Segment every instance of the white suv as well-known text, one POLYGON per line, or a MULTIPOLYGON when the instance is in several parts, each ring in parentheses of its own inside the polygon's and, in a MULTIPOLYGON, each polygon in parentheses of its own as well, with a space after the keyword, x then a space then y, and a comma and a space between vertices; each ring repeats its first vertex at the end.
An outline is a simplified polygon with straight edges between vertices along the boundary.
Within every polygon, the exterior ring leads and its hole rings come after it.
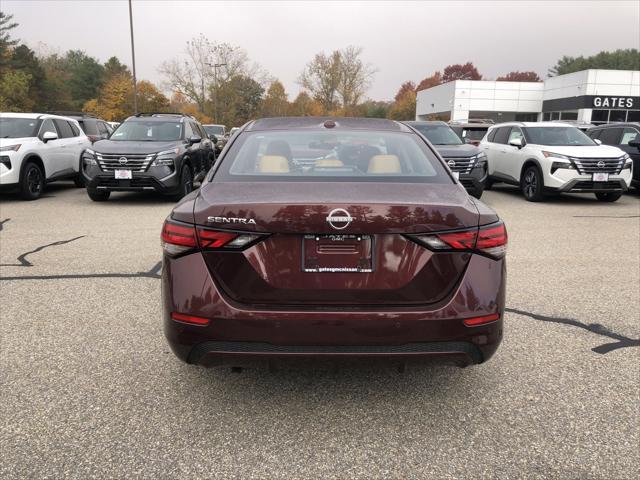
POLYGON ((77 186, 83 186, 82 178, 79 173, 81 155, 85 148, 91 147, 91 143, 80 127, 76 120, 55 115, 41 114, 0 113, 0 190, 18 189, 25 200, 34 200, 41 196, 46 183, 56 180, 73 179, 77 186))
POLYGON ((632 178, 632 161, 625 152, 615 147, 603 145, 591 139, 577 128, 568 124, 558 123, 513 122, 501 124, 491 127, 481 142, 480 147, 487 155, 489 179, 485 188, 490 188, 493 183, 503 182, 519 186, 528 201, 542 201, 548 192, 594 193, 598 200, 606 202, 615 202, 629 186, 632 178))

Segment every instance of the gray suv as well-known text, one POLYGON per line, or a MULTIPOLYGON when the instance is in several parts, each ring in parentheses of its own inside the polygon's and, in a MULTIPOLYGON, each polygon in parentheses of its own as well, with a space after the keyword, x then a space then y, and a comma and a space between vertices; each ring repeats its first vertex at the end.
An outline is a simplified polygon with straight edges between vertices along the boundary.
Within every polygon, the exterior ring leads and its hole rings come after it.
POLYGON ((449 125, 442 121, 408 121, 404 123, 412 127, 432 144, 467 191, 471 195, 478 199, 482 196, 487 178, 487 159, 485 153, 475 146, 471 144, 464 143, 449 125))
POLYGON ((214 145, 201 126, 193 117, 181 114, 153 113, 140 113, 125 120, 108 139, 100 140, 84 151, 82 157, 82 174, 86 183, 88 196, 95 201, 106 201, 112 191, 155 191, 179 199, 192 191, 194 182, 201 180, 214 162, 214 145))

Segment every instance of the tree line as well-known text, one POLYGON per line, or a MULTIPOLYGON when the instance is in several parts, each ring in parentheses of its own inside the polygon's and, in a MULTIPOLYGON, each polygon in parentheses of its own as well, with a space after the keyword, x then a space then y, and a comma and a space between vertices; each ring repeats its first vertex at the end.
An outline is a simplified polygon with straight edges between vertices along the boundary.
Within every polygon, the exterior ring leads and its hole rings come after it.
MULTIPOLYGON (((302 69, 297 81, 302 90, 291 101, 281 81, 270 75, 241 48, 231 44, 212 41, 201 34, 187 43, 183 56, 165 62, 158 68, 164 80, 160 86, 144 79, 137 82, 136 95, 139 111, 176 111, 192 115, 205 123, 223 123, 229 126, 239 126, 251 119, 262 116, 318 115, 375 117, 408 120, 415 118, 416 95, 418 91, 455 80, 480 80, 484 78, 472 62, 450 65, 416 82, 404 81, 392 101, 377 101, 366 98, 366 94, 377 69, 363 60, 362 47, 350 46, 330 52, 318 52, 302 69), (168 98, 162 91, 172 93, 168 98)), ((134 112, 134 91, 132 75, 128 67, 115 56, 102 63, 80 50, 39 55, 10 35, 17 24, 11 16, 0 11, 0 111, 30 111, 81 110, 111 121, 120 121, 134 112)), ((600 53, 590 57, 562 57, 548 72, 551 77, 589 68, 607 68, 640 71, 640 53, 636 48, 600 53)), ((542 81, 536 72, 530 71, 514 71, 498 77, 497 81, 542 81)))

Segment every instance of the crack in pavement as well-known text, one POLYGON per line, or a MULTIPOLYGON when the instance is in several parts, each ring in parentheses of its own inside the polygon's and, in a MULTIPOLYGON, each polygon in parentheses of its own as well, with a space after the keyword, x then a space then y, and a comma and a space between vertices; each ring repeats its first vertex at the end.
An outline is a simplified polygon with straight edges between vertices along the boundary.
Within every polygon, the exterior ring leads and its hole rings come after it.
POLYGON ((599 324, 587 324, 574 319, 548 316, 543 315, 512 308, 505 308, 505 311, 518 314, 529 317, 535 320, 572 326, 583 329, 595 334, 617 340, 614 342, 606 343, 593 348, 592 351, 599 354, 605 354, 620 348, 632 347, 636 347, 640 346, 640 339, 633 339, 623 335, 614 332, 599 324))
POLYGON ((32 267, 33 265, 26 257, 29 255, 36 253, 46 248, 53 246, 57 246, 69 243, 84 237, 86 235, 82 235, 68 240, 63 240, 54 242, 38 247, 35 249, 24 253, 18 256, 17 259, 19 263, 17 264, 0 264, 1 267, 32 267))
POLYGON ((148 278, 159 279, 161 278, 160 271, 163 263, 159 260, 149 271, 129 273, 99 273, 77 274, 44 275, 9 276, 7 277, 0 276, 0 281, 21 280, 47 280, 70 279, 101 278, 148 278))

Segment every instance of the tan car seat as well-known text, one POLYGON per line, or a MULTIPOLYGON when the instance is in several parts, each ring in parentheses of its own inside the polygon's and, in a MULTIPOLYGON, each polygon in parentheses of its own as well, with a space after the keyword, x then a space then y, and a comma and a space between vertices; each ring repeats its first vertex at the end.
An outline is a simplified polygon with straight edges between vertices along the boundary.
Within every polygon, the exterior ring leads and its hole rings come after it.
POLYGON ((398 174, 402 173, 399 158, 395 155, 373 155, 369 161, 368 170, 368 174, 398 174))
POLYGON ((286 157, 277 155, 263 155, 259 160, 258 169, 260 173, 267 173, 271 174, 284 173, 290 173, 289 163, 286 157))
POLYGON ((315 166, 316 168, 337 167, 344 167, 344 166, 343 162, 337 159, 320 159, 315 161, 315 166))

